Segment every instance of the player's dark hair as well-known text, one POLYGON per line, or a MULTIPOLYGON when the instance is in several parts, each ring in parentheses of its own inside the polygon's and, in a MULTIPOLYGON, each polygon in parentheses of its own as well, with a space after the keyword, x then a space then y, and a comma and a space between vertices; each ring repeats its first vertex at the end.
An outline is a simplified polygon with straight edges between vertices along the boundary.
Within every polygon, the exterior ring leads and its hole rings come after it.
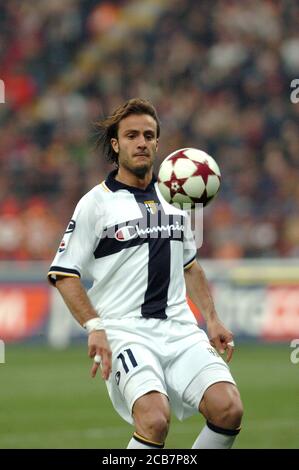
POLYGON ((97 134, 97 139, 96 146, 101 149, 104 155, 109 161, 118 165, 118 154, 113 149, 111 143, 111 138, 118 138, 118 130, 120 121, 130 115, 136 114, 140 115, 144 114, 149 115, 156 121, 157 127, 157 138, 159 138, 160 132, 160 125, 157 113, 153 105, 149 101, 138 98, 133 98, 117 108, 112 115, 107 118, 95 123, 97 134))

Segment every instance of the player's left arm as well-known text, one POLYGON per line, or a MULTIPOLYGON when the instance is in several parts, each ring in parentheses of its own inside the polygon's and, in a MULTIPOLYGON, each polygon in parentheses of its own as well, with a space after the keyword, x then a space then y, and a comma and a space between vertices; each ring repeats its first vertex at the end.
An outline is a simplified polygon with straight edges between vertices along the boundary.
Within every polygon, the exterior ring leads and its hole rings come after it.
POLYGON ((196 261, 187 269, 185 269, 185 279, 187 294, 193 303, 198 307, 206 322, 208 335, 211 343, 217 350, 222 355, 226 350, 227 354, 227 363, 231 360, 233 353, 233 334, 223 325, 218 316, 215 307, 207 279, 201 266, 196 261))

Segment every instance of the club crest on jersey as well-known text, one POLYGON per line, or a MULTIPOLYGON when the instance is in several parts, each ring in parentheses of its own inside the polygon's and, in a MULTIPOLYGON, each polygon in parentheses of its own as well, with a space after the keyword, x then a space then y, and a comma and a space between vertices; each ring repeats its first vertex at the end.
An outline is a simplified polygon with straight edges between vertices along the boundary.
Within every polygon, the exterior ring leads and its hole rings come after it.
POLYGON ((154 200, 150 200, 148 201, 144 201, 144 203, 146 207, 147 211, 154 215, 155 214, 156 214, 158 210, 157 205, 154 200))

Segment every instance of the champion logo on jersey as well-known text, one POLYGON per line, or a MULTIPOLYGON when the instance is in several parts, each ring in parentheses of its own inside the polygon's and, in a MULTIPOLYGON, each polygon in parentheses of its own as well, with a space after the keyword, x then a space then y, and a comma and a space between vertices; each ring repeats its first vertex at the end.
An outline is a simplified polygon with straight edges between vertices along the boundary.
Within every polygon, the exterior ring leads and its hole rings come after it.
POLYGON ((125 226, 117 230, 114 235, 115 239, 121 242, 125 242, 137 237, 144 238, 157 238, 159 233, 163 238, 170 237, 172 234, 177 233, 177 238, 181 237, 180 233, 184 232, 184 226, 177 221, 174 223, 165 225, 149 227, 141 228, 136 224, 135 226, 131 225, 125 226))
POLYGON ((159 211, 158 210, 157 203, 156 202, 152 200, 147 200, 149 201, 144 201, 144 203, 147 209, 147 211, 154 215, 155 214, 159 211))
POLYGON ((133 226, 126 226, 119 229, 115 232, 115 239, 121 242, 124 242, 132 239, 137 237, 137 233, 135 227, 133 226))

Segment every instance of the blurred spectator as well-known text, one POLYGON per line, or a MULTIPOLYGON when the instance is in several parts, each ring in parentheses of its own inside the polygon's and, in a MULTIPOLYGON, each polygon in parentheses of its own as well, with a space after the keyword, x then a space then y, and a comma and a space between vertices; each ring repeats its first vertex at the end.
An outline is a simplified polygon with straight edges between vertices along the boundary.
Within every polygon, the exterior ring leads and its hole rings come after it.
POLYGON ((80 0, 25 1, 11 0, 0 5, 0 76, 6 84, 6 103, 0 106, 1 139, 0 144, 0 259, 51 259, 67 222, 79 197, 104 178, 110 167, 93 149, 93 122, 130 97, 139 96, 153 100, 162 120, 162 133, 157 164, 171 151, 186 146, 201 148, 212 154, 218 162, 222 172, 222 187, 218 198, 204 210, 204 243, 199 256, 217 258, 299 256, 299 131, 299 106, 290 102, 290 84, 293 78, 299 78, 299 4, 290 0, 218 0, 212 3, 207 0, 174 0, 160 5, 156 2, 80 0))

